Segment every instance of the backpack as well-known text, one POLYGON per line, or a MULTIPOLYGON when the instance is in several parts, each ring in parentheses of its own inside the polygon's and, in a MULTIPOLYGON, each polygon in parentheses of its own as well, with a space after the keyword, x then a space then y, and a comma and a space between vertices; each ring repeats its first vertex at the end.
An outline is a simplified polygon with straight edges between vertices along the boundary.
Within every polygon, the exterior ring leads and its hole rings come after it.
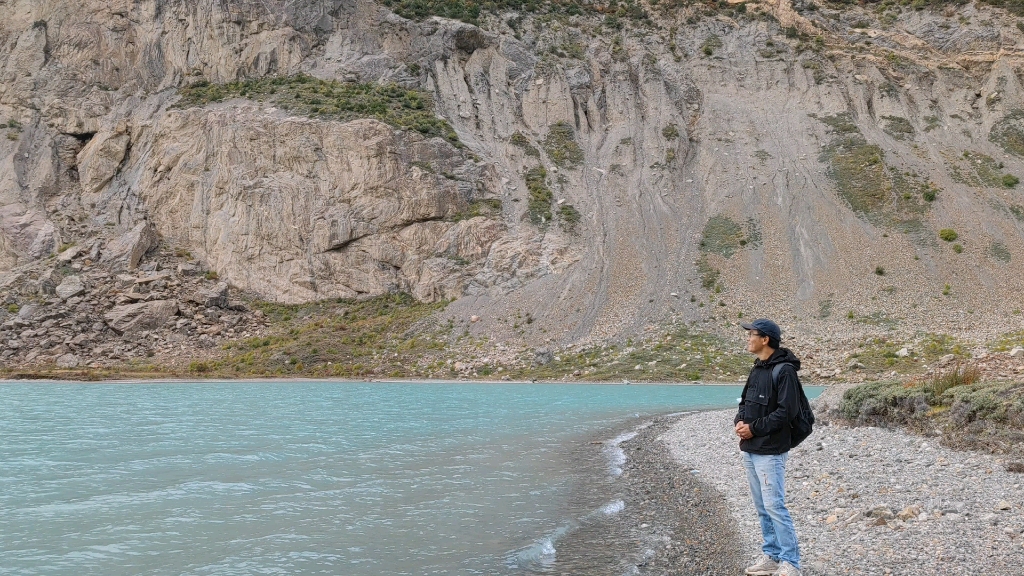
MULTIPOLYGON (((796 447, 812 434, 815 418, 807 397, 800 382, 797 376, 800 411, 791 422, 791 447, 796 447)), ((772 383, 777 386, 779 375, 783 366, 787 365, 792 366, 792 364, 783 362, 775 365, 772 370, 772 383)))

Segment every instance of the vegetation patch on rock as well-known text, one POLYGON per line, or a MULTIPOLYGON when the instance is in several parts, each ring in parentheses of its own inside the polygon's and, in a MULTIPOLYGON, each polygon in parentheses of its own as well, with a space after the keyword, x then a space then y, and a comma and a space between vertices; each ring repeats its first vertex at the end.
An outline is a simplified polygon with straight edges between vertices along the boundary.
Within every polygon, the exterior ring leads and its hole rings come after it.
POLYGON ((953 337, 945 334, 928 333, 920 336, 913 344, 908 345, 883 337, 872 338, 858 345, 857 350, 848 356, 848 366, 868 372, 880 372, 896 370, 902 373, 915 373, 921 371, 922 362, 933 362, 951 353, 955 358, 967 356, 967 349, 953 337))
POLYGON ((307 75, 300 74, 293 76, 257 79, 218 84, 202 81, 180 89, 179 107, 200 106, 238 97, 270 102, 295 114, 328 120, 347 121, 362 118, 373 118, 399 128, 415 130, 429 137, 441 137, 454 144, 460 144, 457 135, 448 123, 433 113, 433 100, 428 92, 403 88, 393 84, 353 83, 320 80, 307 75))
POLYGON ((948 166, 950 174, 954 181, 973 186, 981 186, 1001 188, 1013 188, 1016 184, 1016 177, 1003 173, 1004 164, 983 153, 968 151, 963 151, 961 163, 950 162, 948 166))
POLYGON ((705 225, 700 246, 702 251, 718 254, 729 259, 733 254, 747 244, 747 240, 740 225, 726 215, 716 215, 711 217, 705 225))
POLYGON ((527 170, 524 177, 529 194, 528 211, 530 219, 534 224, 541 225, 550 221, 552 217, 551 204, 554 195, 546 183, 547 171, 542 167, 535 167, 527 170))
POLYGON ((564 204, 559 207, 558 214, 564 229, 572 233, 576 233, 578 224, 581 219, 581 215, 577 209, 570 204, 564 204))
POLYGON ((1007 152, 1019 156, 1024 157, 1024 110, 1016 109, 1010 112, 992 126, 989 136, 990 141, 999 145, 1007 152))
POLYGON ((885 123, 884 131, 897 140, 904 140, 909 138, 913 138, 915 134, 915 130, 912 124, 906 118, 895 116, 882 116, 885 123))
POLYGON ((263 337, 237 341, 225 345, 223 355, 218 359, 193 363, 189 371, 210 376, 297 376, 353 378, 374 374, 392 377, 413 377, 425 375, 424 358, 445 348, 447 331, 406 336, 414 324, 446 306, 447 302, 433 303, 416 302, 409 294, 394 294, 363 301, 335 300, 299 305, 257 303, 253 306, 262 311, 272 323, 272 334, 263 337))
POLYGON ((575 130, 567 123, 561 122, 550 126, 547 136, 543 142, 543 147, 549 158, 557 165, 562 167, 571 168, 578 166, 584 160, 584 154, 575 137, 575 130))
POLYGON ((734 342, 715 335, 693 331, 688 326, 679 326, 658 337, 640 342, 629 340, 624 343, 593 347, 574 352, 564 351, 543 364, 511 370, 507 373, 514 379, 536 378, 541 379, 557 379, 572 375, 591 381, 606 381, 626 379, 633 381, 660 382, 736 379, 744 377, 750 370, 753 358, 734 342))
POLYGON ((510 138, 510 143, 522 149, 527 156, 539 158, 540 154, 538 149, 532 145, 528 138, 523 134, 517 130, 510 138))
POLYGON ((1009 263, 1012 258, 1011 252, 1004 243, 995 241, 990 245, 989 252, 990 256, 999 261, 1005 263, 1009 263))
POLYGON ((929 202, 934 200, 937 191, 935 187, 916 174, 902 172, 886 164, 884 151, 877 145, 868 143, 849 112, 816 119, 829 126, 832 139, 822 150, 819 159, 827 165, 827 174, 834 183, 840 196, 858 215, 883 224, 895 225, 926 210, 929 202))

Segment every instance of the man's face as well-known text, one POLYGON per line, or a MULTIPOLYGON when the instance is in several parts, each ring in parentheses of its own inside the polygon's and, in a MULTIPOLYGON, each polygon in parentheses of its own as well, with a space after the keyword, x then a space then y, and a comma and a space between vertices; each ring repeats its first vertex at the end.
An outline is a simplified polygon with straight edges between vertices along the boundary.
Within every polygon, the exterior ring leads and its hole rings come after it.
POLYGON ((747 348, 748 352, 755 354, 759 354, 767 345, 769 337, 760 335, 758 331, 754 330, 748 331, 748 337, 747 348))

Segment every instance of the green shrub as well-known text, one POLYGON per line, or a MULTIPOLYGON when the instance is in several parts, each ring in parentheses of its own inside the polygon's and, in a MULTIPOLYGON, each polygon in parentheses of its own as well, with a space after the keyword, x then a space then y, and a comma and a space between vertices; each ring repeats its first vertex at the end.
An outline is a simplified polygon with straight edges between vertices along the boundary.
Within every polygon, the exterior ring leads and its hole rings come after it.
POLYGON ((876 266, 875 270, 875 274, 880 276, 884 276, 886 272, 884 267, 882 266, 876 266))
POLYGON ((959 254, 963 252, 963 247, 962 245, 957 243, 958 244, 953 244, 952 249, 955 253, 959 254))
POLYGON ((559 216, 563 222, 572 226, 581 221, 581 214, 570 204, 564 204, 559 209, 559 216))
POLYGON ((20 309, 19 305, 14 303, 10 303, 6 308, 9 313, 14 314, 18 313, 20 309))
POLYGON ((205 278, 208 280, 215 281, 219 279, 219 275, 216 271, 210 270, 205 274, 205 278))
POLYGON ((501 213, 502 209, 502 203, 500 199, 484 199, 471 202, 465 210, 453 216, 450 220, 456 222, 477 217, 492 217, 501 213))
POLYGON ((662 131, 663 136, 668 140, 674 140, 679 137, 679 132, 678 127, 674 124, 668 124, 662 131))
POLYGON ((939 233, 939 237, 944 241, 948 242, 952 242, 958 239, 958 234, 955 230, 951 229, 942 229, 939 233))
POLYGON ((908 138, 912 138, 915 134, 914 126, 905 118, 894 116, 883 116, 882 119, 886 121, 884 131, 895 139, 904 140, 908 138))
POLYGON ((892 415, 900 404, 900 401, 920 394, 906 388, 898 382, 886 381, 880 381, 864 384, 850 389, 845 392, 841 401, 839 410, 843 417, 850 420, 858 420, 865 417, 887 417, 892 415))
POLYGON ((721 39, 716 35, 712 34, 705 39, 701 46, 701 51, 708 56, 712 56, 715 50, 723 46, 721 39))
POLYGON ((1002 183, 1004 187, 1009 188, 1014 188, 1021 181, 1015 176, 1010 174, 1006 174, 1002 176, 1002 183))
POLYGON ((194 373, 207 373, 212 370, 212 366, 208 362, 198 361, 193 361, 189 363, 188 371, 194 373))
POLYGON ((527 170, 524 177, 529 194, 528 211, 530 219, 534 224, 541 225, 551 220, 551 203, 553 199, 553 194, 546 184, 547 171, 542 167, 535 167, 527 170))
POLYGON ((575 132, 572 126, 561 121, 551 126, 543 143, 544 150, 552 161, 559 166, 571 168, 581 164, 584 158, 583 151, 575 139, 575 132))
POLYGON ((980 376, 980 370, 976 365, 960 362, 958 362, 946 370, 936 372, 924 381, 924 388, 930 392, 933 398, 937 401, 950 389, 959 386, 970 386, 979 380, 980 376))
POLYGON ((510 138, 510 143, 522 149, 527 156, 536 157, 540 156, 538 149, 532 145, 528 139, 521 132, 517 131, 510 138))

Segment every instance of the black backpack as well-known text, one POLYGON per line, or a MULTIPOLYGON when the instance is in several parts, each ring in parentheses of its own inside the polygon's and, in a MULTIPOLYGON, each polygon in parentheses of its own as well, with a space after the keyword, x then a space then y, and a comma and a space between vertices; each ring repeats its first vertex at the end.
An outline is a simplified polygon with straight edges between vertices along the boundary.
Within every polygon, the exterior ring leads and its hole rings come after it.
MULTIPOLYGON (((812 434, 815 418, 807 397, 797 376, 799 394, 800 410, 796 417, 791 422, 791 447, 796 447, 812 434)), ((772 370, 772 381, 774 385, 778 385, 779 374, 783 366, 787 365, 794 366, 790 363, 783 363, 775 364, 772 370)))

